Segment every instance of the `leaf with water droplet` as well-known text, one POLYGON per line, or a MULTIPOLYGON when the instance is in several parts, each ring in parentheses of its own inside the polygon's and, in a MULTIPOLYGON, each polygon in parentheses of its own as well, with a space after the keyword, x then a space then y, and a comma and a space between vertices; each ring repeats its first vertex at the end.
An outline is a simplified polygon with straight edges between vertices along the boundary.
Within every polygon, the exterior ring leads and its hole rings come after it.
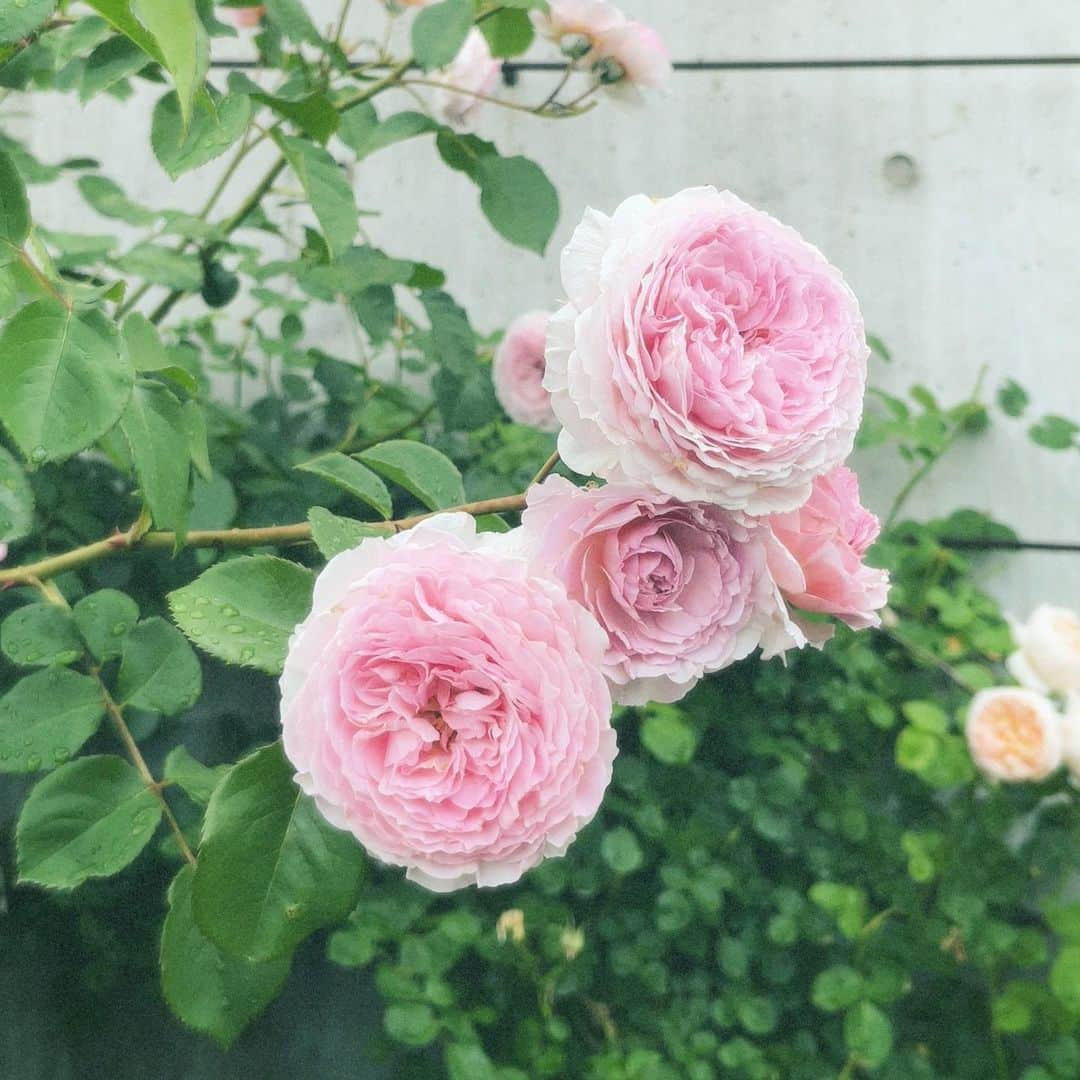
POLYGON ((117 692, 123 704, 165 715, 173 715, 187 709, 197 701, 202 689, 202 675, 199 660, 182 634, 164 619, 155 617, 141 622, 124 641, 121 665, 117 681, 117 692))
POLYGON ((17 665, 25 666, 57 664, 66 665, 74 663, 83 656, 83 645, 70 613, 61 607, 48 603, 26 605, 16 610, 5 619, 0 630, 0 648, 17 665))
POLYGON ((138 606, 130 596, 117 590, 105 589, 88 595, 78 602, 73 609, 75 623, 91 653, 100 664, 120 655, 122 640, 138 622, 138 606))

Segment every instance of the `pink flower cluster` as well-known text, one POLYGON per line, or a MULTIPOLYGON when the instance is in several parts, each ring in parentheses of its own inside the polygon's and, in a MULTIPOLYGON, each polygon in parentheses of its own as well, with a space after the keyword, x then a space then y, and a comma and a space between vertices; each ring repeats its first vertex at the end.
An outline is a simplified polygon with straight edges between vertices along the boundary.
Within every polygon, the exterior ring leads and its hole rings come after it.
POLYGON ((512 325, 496 354, 493 375, 499 398, 512 418, 546 428, 562 423, 558 447, 567 466, 608 482, 581 487, 555 475, 528 491, 521 526, 506 535, 481 535, 463 514, 443 514, 391 539, 370 538, 332 560, 317 582, 312 614, 293 637, 282 682, 284 742, 300 783, 331 822, 351 831, 369 851, 433 890, 511 882, 547 855, 561 853, 598 810, 616 755, 610 705, 677 701, 702 678, 758 651, 766 658, 828 637, 830 615, 857 629, 876 625, 887 594, 887 575, 862 561, 880 526, 860 503, 857 478, 844 464, 860 416, 868 353, 857 303, 836 269, 794 232, 727 193, 698 188, 666 200, 630 199, 610 217, 590 211, 562 256, 567 305, 552 317, 533 311, 512 325))

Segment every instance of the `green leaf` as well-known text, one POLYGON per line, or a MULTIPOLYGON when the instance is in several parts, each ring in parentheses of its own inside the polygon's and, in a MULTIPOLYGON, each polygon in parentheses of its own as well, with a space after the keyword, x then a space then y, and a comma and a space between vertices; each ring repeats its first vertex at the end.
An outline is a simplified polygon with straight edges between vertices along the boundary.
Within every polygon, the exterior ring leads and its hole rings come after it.
POLYGON ((446 1047, 445 1058, 448 1080, 498 1080, 499 1073, 482 1047, 476 1044, 454 1043, 446 1047))
POLYGON ((230 954, 262 959, 286 955, 315 930, 343 919, 354 906, 365 866, 361 849, 353 837, 332 827, 293 783, 291 767, 279 743, 261 749, 236 765, 216 789, 206 811, 193 892, 195 916, 202 931, 218 946, 230 954))
POLYGON ((456 375, 462 375, 475 365, 477 351, 475 335, 465 312, 447 293, 437 290, 426 290, 421 293, 420 298, 429 320, 437 359, 440 364, 456 375))
POLYGON ((160 50, 164 65, 172 76, 178 96, 184 128, 190 123, 195 95, 204 82, 209 65, 209 44, 206 32, 200 20, 193 0, 132 0, 132 12, 155 40, 160 50))
POLYGON ((305 42, 318 45, 323 41, 301 0, 265 0, 268 20, 281 31, 283 35, 298 44, 305 42))
POLYGON ((191 453, 183 408, 175 396, 165 387, 155 383, 140 382, 136 386, 120 423, 129 445, 144 500, 149 508, 154 522, 159 528, 177 532, 179 545, 185 529, 191 502, 190 495, 191 453))
POLYGON ((412 111, 403 111, 389 116, 385 121, 379 122, 374 106, 369 102, 343 113, 337 135, 361 160, 379 150, 414 137, 439 131, 442 125, 424 114, 412 111))
POLYGON ((633 873, 643 865, 644 856, 637 838, 628 828, 621 826, 606 832, 601 842, 601 855, 605 863, 618 874, 623 875, 633 873))
POLYGON ((391 440, 377 445, 357 455, 366 464, 383 476, 406 490, 432 511, 460 505, 466 501, 461 475, 456 465, 441 453, 423 444, 404 440, 391 440))
POLYGON ((641 739, 647 750, 660 761, 669 765, 686 765, 693 759, 697 744, 697 734, 678 709, 668 706, 650 705, 641 726, 641 739))
POLYGON ((431 1043, 440 1030, 440 1024, 430 1006, 424 1003, 393 1003, 386 1008, 383 1019, 385 1028, 389 1036, 396 1041, 412 1047, 422 1047, 431 1043))
POLYGON ((1080 1014, 1080 945, 1069 945, 1059 952, 1051 968, 1050 975, 1050 987, 1053 994, 1071 1014, 1080 1014))
POLYGON ((19 681, 0 701, 0 772, 31 772, 52 768, 69 760, 97 730, 105 710, 101 689, 95 680, 69 670, 57 668, 34 673, 19 681))
POLYGON ((198 701, 202 688, 202 672, 198 659, 182 634, 162 618, 153 617, 138 624, 123 642, 122 659, 117 682, 117 693, 121 704, 167 716, 182 712, 198 701))
POLYGON ((304 189, 333 257, 338 257, 349 249, 359 229, 359 217, 351 186, 343 170, 326 150, 304 139, 286 136, 278 132, 273 136, 304 189))
POLYGON ((156 212, 138 205, 127 196, 119 185, 104 176, 96 175, 84 175, 78 179, 79 190, 86 202, 96 211, 107 218, 119 220, 135 226, 145 226, 154 224, 160 215, 156 212))
MULTIPOLYGON (((8 154, 0 150, 0 240, 16 248, 21 247, 29 235, 31 224, 29 205, 23 180, 12 159, 8 154)), ((0 262, 7 261, 0 255, 0 262)))
POLYGON ((154 37, 138 20, 131 11, 131 0, 86 0, 87 4, 102 15, 114 28, 124 35, 156 61, 165 64, 164 56, 158 43, 154 37))
POLYGON ((57 888, 73 888, 89 878, 112 875, 127 866, 145 847, 161 820, 161 807, 155 795, 145 785, 134 768, 115 756, 81 758, 62 766, 39 782, 32 790, 21 812, 16 832, 18 874, 22 881, 57 888))
POLYGON ((291 121, 318 142, 324 144, 338 129, 342 121, 342 115, 326 94, 320 91, 306 91, 298 94, 268 93, 252 80, 240 73, 234 72, 229 79, 229 93, 245 93, 255 101, 268 106, 278 115, 291 121))
POLYGON ((126 37, 113 36, 97 46, 85 61, 79 93, 80 101, 85 104, 95 96, 145 68, 150 61, 145 51, 126 37))
POLYGON ((479 159, 477 178, 481 191, 481 208, 495 229, 508 241, 542 255, 557 225, 559 217, 559 204, 557 192, 541 168, 529 159, 522 157, 503 157, 488 155, 479 159))
POLYGON ((250 99, 244 95, 230 95, 222 99, 211 87, 197 97, 190 124, 185 131, 175 91, 159 99, 153 113, 151 132, 151 144, 156 158, 172 179, 208 163, 223 154, 241 138, 250 123, 252 108, 250 99))
POLYGON ((212 1037, 224 1048, 228 1048, 235 1039, 278 993, 289 971, 291 957, 255 962, 226 955, 203 935, 194 918, 192 907, 192 885, 194 870, 185 865, 171 884, 168 895, 169 907, 163 926, 160 956, 162 990, 166 1001, 176 1016, 189 1027, 212 1037))
POLYGON ((1015 418, 1021 416, 1030 402, 1030 397, 1024 388, 1014 380, 1009 379, 998 389, 997 400, 1000 407, 1008 416, 1015 418))
POLYGON ((170 607, 176 622, 191 640, 212 655, 229 663, 251 666, 272 674, 281 673, 291 632, 310 612, 313 577, 310 571, 280 558, 262 555, 236 558, 214 565, 191 584, 169 594, 170 607))
POLYGON ((831 1012, 846 1009, 860 999, 863 993, 863 978, 857 971, 845 965, 835 965, 820 972, 814 979, 811 997, 814 1005, 821 1010, 831 1012))
POLYGON ((123 326, 123 343, 133 367, 138 372, 163 370, 173 365, 174 361, 169 355, 161 341, 155 326, 141 313, 133 312, 125 320, 123 326))
POLYGON ((179 786, 184 792, 198 804, 205 806, 223 777, 229 772, 229 766, 223 765, 211 768, 196 760, 182 744, 174 748, 166 757, 163 768, 164 779, 179 786))
POLYGON ((80 659, 83 654, 83 645, 70 612, 50 603, 36 603, 17 609, 6 618, 0 628, 0 647, 13 663, 23 666, 69 665, 80 659))
POLYGON ((197 256, 174 251, 156 244, 141 243, 114 261, 117 266, 128 275, 140 278, 148 283, 188 292, 198 292, 203 286, 203 267, 197 256))
POLYGON ((133 372, 120 350, 117 328, 96 311, 76 313, 56 300, 39 300, 22 309, 7 323, 0 338, 0 418, 27 457, 35 464, 65 458, 90 445, 116 424, 132 391, 133 372))
POLYGON ((374 473, 359 462, 342 453, 331 452, 296 467, 300 470, 314 474, 332 483, 353 495, 374 510, 385 520, 390 519, 393 510, 391 496, 382 480, 374 473))
POLYGON ((30 533, 33 526, 34 510, 34 497, 32 488, 22 468, 13 456, 4 447, 0 446, 0 542, 8 542, 20 539, 30 533))
POLYGON ((527 51, 535 37, 534 29, 526 10, 507 7, 497 11, 478 25, 488 42, 492 55, 497 58, 507 58, 517 56, 527 51))
POLYGON ((0 44, 14 43, 32 34, 50 17, 57 8, 58 0, 11 0, 0 5, 0 44))
POLYGON ((337 515, 321 507, 313 507, 309 510, 308 519, 312 528, 313 539, 321 554, 328 560, 345 550, 349 550, 357 546, 366 538, 386 535, 384 530, 374 528, 367 524, 337 515))
POLYGON ((848 1051, 857 1061, 870 1068, 876 1068, 888 1058, 892 1048, 892 1026, 887 1016, 875 1005, 865 1000, 857 1004, 846 1014, 844 1022, 844 1038, 848 1051))
POLYGON ((413 23, 411 34, 412 50, 417 63, 425 70, 443 67, 450 63, 460 51, 473 24, 474 16, 474 0, 444 0, 420 11, 413 23))
POLYGON ((120 656, 124 641, 138 621, 139 612, 136 602, 125 593, 111 589, 104 589, 93 593, 78 601, 73 610, 74 621, 92 655, 98 662, 102 663, 120 656))
POLYGON ((1076 437, 1080 430, 1080 425, 1062 416, 1047 415, 1029 429, 1029 435, 1032 441, 1043 448, 1054 450, 1063 450, 1070 449, 1076 444, 1076 437))

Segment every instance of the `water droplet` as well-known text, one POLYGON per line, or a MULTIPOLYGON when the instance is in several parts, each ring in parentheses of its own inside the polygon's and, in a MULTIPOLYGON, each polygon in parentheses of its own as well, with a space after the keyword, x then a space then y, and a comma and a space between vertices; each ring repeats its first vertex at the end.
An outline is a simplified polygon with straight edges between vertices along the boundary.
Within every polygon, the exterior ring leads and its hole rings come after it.
POLYGON ((30 458, 33 463, 40 464, 46 460, 47 456, 47 452, 45 448, 39 445, 34 447, 31 452, 30 458))
POLYGON ((221 610, 223 615, 227 617, 236 617, 239 613, 235 607, 226 604, 222 606, 221 610))
POLYGON ((129 627, 127 623, 119 622, 112 626, 111 631, 112 635, 117 637, 122 636, 128 631, 129 627))
POLYGON ((38 771, 41 767, 42 762, 39 754, 29 754, 26 759, 26 766, 29 771, 38 771))
POLYGON ((53 752, 53 759, 58 764, 62 764, 68 760, 71 756, 69 748, 64 747, 56 747, 53 752))
POLYGON ((241 624, 231 623, 226 626, 226 631, 231 634, 239 634, 243 632, 244 628, 241 624))
POLYGON ((239 659, 241 663, 248 663, 254 658, 255 650, 249 646, 245 646, 240 650, 239 659))

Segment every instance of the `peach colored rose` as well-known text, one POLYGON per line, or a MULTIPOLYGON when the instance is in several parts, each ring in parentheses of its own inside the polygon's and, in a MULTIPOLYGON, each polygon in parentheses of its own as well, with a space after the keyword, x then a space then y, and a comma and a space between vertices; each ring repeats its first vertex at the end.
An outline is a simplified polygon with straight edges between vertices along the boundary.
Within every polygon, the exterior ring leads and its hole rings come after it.
POLYGON ((770 568, 787 601, 797 609, 835 616, 856 630, 880 625, 879 611, 887 602, 889 583, 888 572, 865 565, 863 557, 880 532, 879 520, 860 504, 857 475, 845 466, 839 466, 814 480, 810 498, 799 509, 772 516, 768 519, 777 542, 770 550, 770 568))
POLYGON ((297 771, 297 782, 334 826, 351 831, 375 858, 407 868, 409 878, 435 891, 511 883, 546 857, 563 854, 579 830, 595 815, 611 776, 617 744, 610 723, 611 699, 600 670, 606 638, 594 619, 551 578, 535 572, 517 548, 516 535, 477 534, 472 517, 443 513, 395 537, 371 539, 331 560, 316 582, 311 615, 293 634, 281 682, 284 749, 297 771))
POLYGON ((685 695, 704 674, 722 669, 764 645, 769 654, 805 641, 789 622, 767 567, 768 526, 704 503, 684 503, 637 483, 614 483, 598 488, 578 488, 562 477, 554 476, 530 490, 521 526, 535 563, 556 576, 572 598, 586 607, 609 636, 603 669, 617 701, 628 704, 675 701, 685 695))
POLYGON ((966 735, 970 753, 977 767, 989 778, 1008 782, 1037 781, 1047 778, 1063 763, 1063 731, 1062 718, 1048 698, 1034 691, 1014 688, 997 688, 981 691, 975 695, 969 707, 966 725, 966 735))
POLYGON ((492 56, 487 40, 475 26, 469 33, 461 50, 450 64, 433 75, 433 80, 442 84, 434 93, 436 110, 445 123, 460 131, 466 131, 471 128, 475 113, 484 104, 483 98, 475 95, 489 95, 498 82, 501 69, 501 63, 492 56))
POLYGON ((727 192, 698 187, 663 200, 632 196, 610 216, 589 209, 562 255, 563 286, 570 301, 549 321, 545 384, 562 427, 558 446, 566 463, 581 474, 644 482, 685 501, 706 501, 758 515, 795 509, 810 497, 813 479, 840 464, 849 455, 861 417, 868 352, 858 304, 837 270, 795 232, 727 192))
POLYGON ((535 311, 521 316, 511 324, 495 353, 492 374, 496 396, 508 416, 515 421, 547 431, 557 431, 558 425, 551 408, 550 396, 543 386, 545 363, 545 337, 549 312, 535 311))
POLYGON ((1071 610, 1046 604, 1036 608, 1026 624, 1013 624, 1013 634, 1019 649, 1006 660, 1009 670, 1020 683, 1032 689, 1064 693, 1080 691, 1080 616, 1071 610))
POLYGON ((237 29, 245 29, 258 27, 265 15, 266 11, 265 5, 255 5, 246 7, 232 7, 224 9, 227 18, 237 29))
POLYGON ((595 47, 602 34, 628 24, 625 15, 614 5, 604 0, 551 0, 546 11, 530 10, 530 17, 538 34, 558 45, 571 58, 583 66, 590 65, 596 60, 595 47))

